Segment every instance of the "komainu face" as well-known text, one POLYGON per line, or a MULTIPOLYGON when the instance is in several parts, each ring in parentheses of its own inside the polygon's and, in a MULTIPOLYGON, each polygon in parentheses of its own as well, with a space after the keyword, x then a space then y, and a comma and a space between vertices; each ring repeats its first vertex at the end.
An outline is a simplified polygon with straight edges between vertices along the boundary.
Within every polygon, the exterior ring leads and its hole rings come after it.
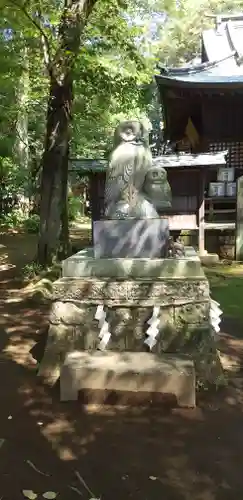
POLYGON ((114 147, 116 147, 123 142, 137 143, 144 144, 145 147, 148 147, 149 143, 149 137, 148 132, 143 123, 133 120, 125 121, 119 124, 115 131, 114 138, 114 147))

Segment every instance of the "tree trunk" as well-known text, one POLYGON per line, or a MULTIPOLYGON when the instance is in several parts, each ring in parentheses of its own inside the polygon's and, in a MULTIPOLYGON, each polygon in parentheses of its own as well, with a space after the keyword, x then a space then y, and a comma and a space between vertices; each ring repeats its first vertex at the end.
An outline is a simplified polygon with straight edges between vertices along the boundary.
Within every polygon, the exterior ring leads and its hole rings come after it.
POLYGON ((63 200, 61 216, 61 223, 60 246, 58 258, 62 259, 68 255, 70 251, 71 247, 69 240, 69 232, 68 209, 68 195, 67 191, 68 179, 68 169, 69 151, 69 147, 68 147, 66 156, 65 160, 66 164, 63 168, 62 173, 63 178, 62 179, 62 186, 63 190, 62 195, 63 200))
POLYGON ((40 228, 37 261, 43 265, 51 264, 59 251, 61 238, 65 243, 64 248, 68 248, 67 192, 68 168, 69 127, 71 119, 71 113, 73 98, 72 88, 73 80, 73 68, 81 45, 81 36, 97 0, 65 0, 62 19, 59 29, 60 44, 53 60, 49 62, 50 86, 50 95, 47 116, 47 123, 45 149, 43 158, 40 211, 40 228))
POLYGON ((68 171, 68 163, 67 159, 68 153, 69 133, 70 111, 72 104, 72 84, 71 79, 66 77, 61 85, 56 80, 51 80, 50 87, 50 96, 47 115, 47 126, 45 150, 43 161, 41 191, 40 214, 40 229, 38 249, 38 262, 43 265, 51 264, 59 249, 62 221, 62 216, 66 199, 68 171))
POLYGON ((14 148, 14 154, 18 169, 21 174, 21 178, 25 180, 20 187, 19 193, 30 198, 29 165, 29 153, 28 130, 28 113, 27 106, 29 90, 29 68, 28 51, 26 47, 24 47, 21 52, 23 69, 17 88, 16 97, 18 104, 18 113, 16 125, 16 136, 14 148))

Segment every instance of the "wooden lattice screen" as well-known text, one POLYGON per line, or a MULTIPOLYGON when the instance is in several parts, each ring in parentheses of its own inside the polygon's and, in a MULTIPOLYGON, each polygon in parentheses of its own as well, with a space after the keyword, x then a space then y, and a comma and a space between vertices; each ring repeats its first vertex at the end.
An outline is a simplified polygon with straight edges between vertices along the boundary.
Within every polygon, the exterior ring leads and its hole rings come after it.
POLYGON ((227 160, 227 166, 230 167, 239 168, 243 168, 243 142, 225 142, 221 141, 223 142, 216 142, 210 143, 209 147, 209 151, 214 153, 221 151, 228 151, 227 160))

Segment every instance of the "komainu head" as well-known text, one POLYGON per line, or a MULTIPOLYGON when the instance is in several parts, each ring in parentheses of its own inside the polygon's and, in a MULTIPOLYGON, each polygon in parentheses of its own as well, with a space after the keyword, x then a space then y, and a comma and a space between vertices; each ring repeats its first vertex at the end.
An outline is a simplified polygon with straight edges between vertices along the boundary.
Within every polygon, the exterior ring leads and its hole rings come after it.
POLYGON ((148 131, 142 122, 135 120, 129 120, 120 123, 117 127, 114 134, 114 147, 118 146, 122 143, 126 143, 142 144, 146 147, 149 147, 149 136, 148 131))

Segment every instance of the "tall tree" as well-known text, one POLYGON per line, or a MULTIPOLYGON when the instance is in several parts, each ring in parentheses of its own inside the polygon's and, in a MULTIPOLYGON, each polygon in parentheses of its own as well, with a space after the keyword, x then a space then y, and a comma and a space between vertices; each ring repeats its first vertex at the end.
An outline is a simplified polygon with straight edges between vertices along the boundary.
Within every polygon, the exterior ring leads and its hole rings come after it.
MULTIPOLYGON (((106 109, 105 105, 112 102, 113 110, 120 111, 122 106, 124 111, 129 107, 128 93, 133 94, 134 104, 140 93, 137 89, 137 85, 145 71, 143 56, 134 43, 136 39, 136 27, 129 26, 129 21, 124 14, 124 8, 134 0, 103 0, 99 2, 95 0, 58 0, 51 5, 45 0, 34 1, 8 0, 8 8, 11 12, 11 22, 14 27, 19 21, 19 31, 23 31, 25 40, 29 43, 32 37, 32 58, 29 65, 33 67, 33 49, 41 43, 45 64, 45 79, 49 79, 49 98, 47 107, 46 132, 42 163, 40 217, 40 231, 38 249, 38 259, 42 264, 51 262, 57 251, 61 240, 63 250, 67 249, 68 235, 66 202, 68 163, 68 152, 70 140, 70 125, 73 108, 73 83, 81 95, 79 101, 80 105, 79 110, 82 114, 79 119, 85 123, 84 130, 91 127, 92 121, 87 125, 91 117, 94 119, 96 109, 96 123, 106 109), (89 29, 85 27, 92 16, 94 21, 89 23, 89 29), (98 10, 94 7, 98 4, 98 10)), ((34 107, 31 102, 32 116, 34 107)), ((33 89, 30 84, 30 94, 33 89)))
MULTIPOLYGON (((38 249, 38 261, 42 264, 51 263, 59 247, 60 237, 64 235, 64 231, 61 232, 62 224, 67 218, 66 202, 68 167, 68 155, 70 126, 73 98, 73 88, 74 68, 81 44, 81 39, 88 20, 98 0, 57 0, 51 3, 44 0, 9 0, 0 4, 3 15, 8 19, 12 38, 15 39, 15 32, 28 43, 31 37, 33 46, 41 46, 45 68, 45 74, 48 79, 49 85, 44 149, 42 161, 40 215, 40 229, 38 249)), ((68 241, 67 226, 64 222, 65 232, 65 245, 68 241)))
MULTIPOLYGON (((73 97, 73 74, 75 61, 79 51, 81 42, 81 36, 97 0, 65 0, 57 35, 58 40, 57 47, 54 57, 50 61, 50 51, 48 39, 44 33, 42 39, 50 81, 49 98, 47 117, 45 148, 43 158, 41 189, 40 218, 40 234, 38 248, 38 259, 41 264, 51 263, 59 245, 62 223, 67 220, 67 193, 69 136, 73 97)), ((64 245, 68 243, 68 225, 64 223, 63 241, 64 245)))

